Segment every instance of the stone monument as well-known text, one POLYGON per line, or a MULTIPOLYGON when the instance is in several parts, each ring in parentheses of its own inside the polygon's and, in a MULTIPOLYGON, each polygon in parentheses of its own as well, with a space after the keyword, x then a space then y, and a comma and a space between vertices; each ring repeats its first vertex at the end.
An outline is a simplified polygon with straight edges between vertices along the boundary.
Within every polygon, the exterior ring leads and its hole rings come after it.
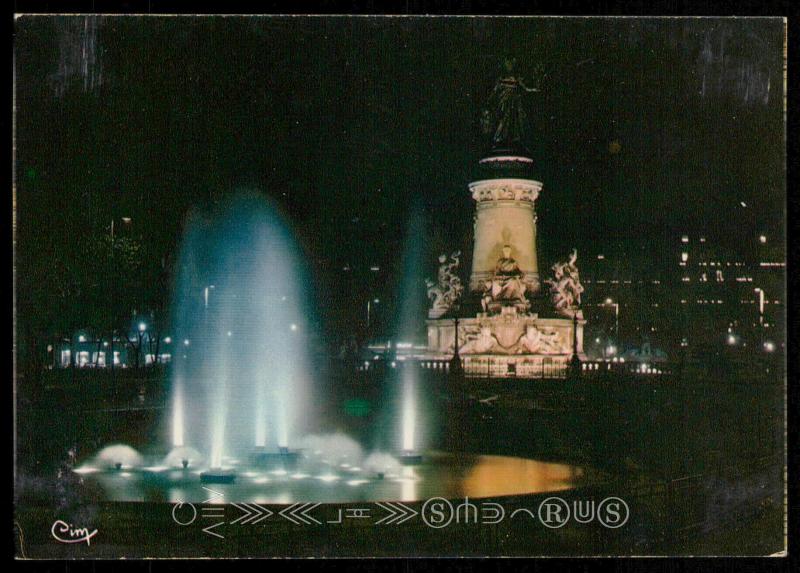
POLYGON ((468 377, 512 377, 533 378, 565 376, 573 356, 583 359, 583 329, 585 322, 580 308, 581 286, 577 265, 577 250, 573 251, 566 261, 557 263, 552 268, 553 276, 543 282, 551 287, 548 294, 542 293, 537 254, 536 202, 543 185, 533 177, 533 160, 523 143, 526 117, 523 98, 538 89, 528 88, 514 69, 514 60, 507 60, 481 118, 489 150, 477 163, 477 178, 468 186, 476 205, 471 273, 466 293, 457 276, 460 252, 439 258, 438 282, 428 280, 428 293, 432 303, 427 322, 428 341, 425 359, 447 361, 456 354, 462 359, 464 375, 468 377))

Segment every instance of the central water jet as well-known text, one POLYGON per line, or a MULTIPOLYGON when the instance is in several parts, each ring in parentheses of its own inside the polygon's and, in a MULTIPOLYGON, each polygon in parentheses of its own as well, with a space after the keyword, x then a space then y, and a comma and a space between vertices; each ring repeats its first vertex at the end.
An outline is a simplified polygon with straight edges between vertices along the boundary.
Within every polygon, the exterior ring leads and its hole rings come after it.
POLYGON ((309 308, 306 303, 308 284, 301 253, 282 215, 259 196, 244 192, 209 216, 194 215, 187 224, 177 277, 173 308, 175 339, 185 342, 173 365, 171 420, 172 447, 192 445, 207 451, 209 471, 203 474, 204 480, 226 480, 235 472, 225 464, 227 459, 266 451, 291 457, 289 449, 307 414, 309 308))

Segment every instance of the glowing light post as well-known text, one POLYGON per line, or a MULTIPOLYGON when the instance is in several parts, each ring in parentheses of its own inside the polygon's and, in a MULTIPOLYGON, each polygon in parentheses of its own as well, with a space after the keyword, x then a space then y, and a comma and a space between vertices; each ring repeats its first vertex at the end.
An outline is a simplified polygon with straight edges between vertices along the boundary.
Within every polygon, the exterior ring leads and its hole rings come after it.
POLYGON ((371 305, 374 304, 376 305, 380 303, 380 299, 376 298, 372 299, 367 301, 367 329, 369 330, 371 322, 370 323, 371 313, 371 305))
POLYGON ((754 292, 758 293, 759 297, 759 323, 762 327, 764 320, 763 313, 764 313, 765 295, 764 291, 760 287, 754 288, 754 292))
MULTIPOLYGON (((618 342, 619 338, 619 303, 615 303, 611 298, 607 298, 600 306, 605 307, 614 307, 615 324, 614 337, 615 342, 618 342)), ((607 346, 604 346, 603 351, 604 358, 606 358, 606 354, 613 355, 616 353, 616 346, 612 344, 607 346)))
POLYGON ((578 317, 577 319, 578 310, 574 310, 572 320, 572 355, 568 366, 567 379, 576 380, 581 377, 582 364, 579 356, 578 355, 578 336, 577 332, 578 326, 578 317))
POLYGON ((137 358, 136 356, 137 369, 140 365, 140 361, 143 348, 143 344, 144 338, 147 328, 147 324, 141 321, 138 325, 137 334, 138 341, 137 350, 137 358))
POLYGON ((457 316, 454 320, 454 354, 450 361, 449 372, 450 377, 463 399, 463 374, 464 376, 463 367, 459 351, 459 340, 458 336, 459 324, 459 319, 457 316))
MULTIPOLYGON (((112 268, 114 265, 115 221, 112 217, 110 229, 110 253, 112 268)), ((114 330, 112 327, 111 333, 110 348, 111 362, 112 384, 115 380, 115 371, 114 348, 114 330)), ((121 217, 122 221, 126 226, 131 224, 132 220, 130 217, 121 217)), ((110 288, 109 291, 110 296, 113 300, 115 290, 114 288, 110 288)), ((117 390, 114 384, 114 389, 115 395, 117 390)))
POLYGON ((607 298, 602 306, 610 306, 614 308, 615 316, 615 339, 619 339, 619 304, 614 302, 611 298, 607 298))
POLYGON ((763 289, 759 287, 754 289, 754 292, 758 293, 759 299, 759 325, 760 341, 765 351, 770 352, 775 349, 772 343, 766 343, 764 340, 764 313, 765 297, 765 293, 763 289), (768 348, 768 344, 772 346, 768 348))

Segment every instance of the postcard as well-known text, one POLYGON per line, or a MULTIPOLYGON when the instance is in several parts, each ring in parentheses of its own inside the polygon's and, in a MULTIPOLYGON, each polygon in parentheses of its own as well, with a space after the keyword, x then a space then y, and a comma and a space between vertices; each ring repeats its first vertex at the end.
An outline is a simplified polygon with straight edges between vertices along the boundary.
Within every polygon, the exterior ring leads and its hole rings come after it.
POLYGON ((14 24, 14 254, 15 544, 17 559, 308 557, 786 555, 786 19, 779 18, 18 15, 14 24))

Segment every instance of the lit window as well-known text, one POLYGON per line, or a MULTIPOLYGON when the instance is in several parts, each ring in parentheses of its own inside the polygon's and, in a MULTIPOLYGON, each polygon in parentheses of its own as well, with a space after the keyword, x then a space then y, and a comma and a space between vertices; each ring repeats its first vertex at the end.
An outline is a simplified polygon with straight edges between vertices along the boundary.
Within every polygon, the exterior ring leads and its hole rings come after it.
POLYGON ((89 364, 90 358, 88 351, 81 351, 76 354, 77 362, 78 367, 84 367, 89 364))
POLYGON ((71 363, 71 351, 69 350, 62 350, 61 353, 61 366, 64 367, 69 367, 71 363))
POLYGON ((599 254, 598 256, 597 254, 597 259, 601 260, 605 259, 605 256, 603 254, 599 254))
POLYGON ((106 367, 106 352, 94 352, 92 358, 92 363, 99 367, 106 367))
POLYGON ((681 239, 681 242, 684 243, 688 243, 689 241, 689 237, 687 235, 683 235, 681 239))

